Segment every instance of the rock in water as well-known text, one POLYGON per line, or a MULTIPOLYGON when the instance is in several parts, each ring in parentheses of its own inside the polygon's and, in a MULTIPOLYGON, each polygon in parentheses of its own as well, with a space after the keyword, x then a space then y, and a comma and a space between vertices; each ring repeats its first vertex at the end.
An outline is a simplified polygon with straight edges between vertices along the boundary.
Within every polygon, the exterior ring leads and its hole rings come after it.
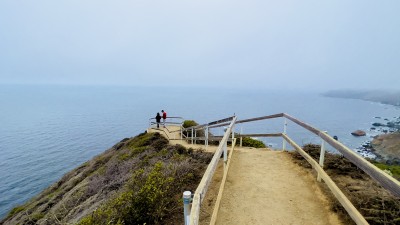
POLYGON ((365 136, 366 134, 367 133, 361 130, 357 130, 351 133, 351 134, 355 136, 365 136))

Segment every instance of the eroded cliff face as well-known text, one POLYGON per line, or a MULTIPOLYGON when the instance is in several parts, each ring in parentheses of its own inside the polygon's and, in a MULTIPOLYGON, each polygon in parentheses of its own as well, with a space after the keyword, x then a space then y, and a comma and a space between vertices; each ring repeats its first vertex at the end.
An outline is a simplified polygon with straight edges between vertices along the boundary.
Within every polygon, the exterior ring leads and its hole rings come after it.
POLYGON ((211 154, 200 151, 194 151, 179 145, 171 146, 166 139, 157 133, 144 133, 132 138, 126 138, 111 148, 63 176, 60 180, 26 203, 13 209, 0 223, 9 224, 128 224, 156 224, 161 222, 165 224, 181 224, 183 207, 180 201, 182 192, 186 190, 195 190, 212 156, 211 154))
POLYGON ((389 164, 393 164, 400 165, 400 132, 394 132, 394 133, 379 135, 372 140, 371 144, 374 150, 374 153, 380 157, 380 159, 388 163, 389 164))

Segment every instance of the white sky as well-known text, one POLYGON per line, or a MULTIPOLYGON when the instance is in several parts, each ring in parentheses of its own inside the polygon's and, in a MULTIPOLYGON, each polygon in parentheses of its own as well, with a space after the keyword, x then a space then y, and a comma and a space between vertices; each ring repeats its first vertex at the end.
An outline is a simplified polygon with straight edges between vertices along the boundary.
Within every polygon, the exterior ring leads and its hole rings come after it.
POLYGON ((317 89, 360 88, 371 88, 400 89, 400 0, 373 1, 369 0, 281 0, 277 1, 261 0, 204 0, 200 1, 184 0, 175 1, 141 0, 118 0, 114 1, 94 0, 1 0, 0 5, 0 83, 124 85, 224 86, 266 88, 313 88, 317 89))

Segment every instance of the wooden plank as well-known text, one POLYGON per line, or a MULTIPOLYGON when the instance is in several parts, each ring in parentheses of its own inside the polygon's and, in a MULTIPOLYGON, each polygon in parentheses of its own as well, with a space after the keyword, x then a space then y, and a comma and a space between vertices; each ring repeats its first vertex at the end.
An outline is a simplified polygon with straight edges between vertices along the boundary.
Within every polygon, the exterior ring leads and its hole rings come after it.
POLYGON ((267 134, 235 134, 235 137, 239 138, 240 137, 281 137, 282 135, 282 133, 271 133, 267 134))
POLYGON ((191 209, 190 213, 190 217, 189 224, 192 225, 198 225, 199 221, 200 209, 201 200, 200 202, 200 194, 196 193, 195 193, 193 197, 191 209))
POLYGON ((274 114, 272 115, 259 117, 247 119, 237 121, 236 124, 241 123, 251 122, 261 120, 263 120, 275 118, 283 117, 284 114, 282 113, 277 113, 279 114, 274 114))
POLYGON ((284 112, 283 116, 288 119, 294 122, 304 128, 308 130, 317 135, 319 135, 320 131, 317 129, 313 127, 312 126, 305 123, 285 113, 284 112))
POLYGON ((368 223, 365 219, 353 205, 343 193, 332 180, 329 176, 312 157, 308 155, 305 151, 286 135, 282 133, 282 137, 300 153, 311 165, 317 172, 338 200, 346 210, 350 216, 356 224, 368 224, 368 223))
POLYGON ((227 176, 231 162, 231 159, 233 155, 234 149, 234 147, 236 143, 236 138, 235 138, 232 145, 231 150, 228 157, 228 162, 226 168, 224 172, 222 181, 221 182, 219 190, 214 208, 211 219, 209 224, 212 225, 214 225, 216 222, 218 213, 220 206, 221 198, 222 200, 223 190, 224 190, 227 177, 227 176))
MULTIPOLYGON (((254 118, 246 119, 242 120, 238 120, 236 123, 236 124, 241 123, 251 122, 261 120, 271 119, 276 118, 283 117, 284 114, 282 113, 278 113, 280 114, 277 114, 266 116, 254 118)), ((210 128, 215 128, 224 126, 228 126, 230 124, 228 123, 223 123, 218 125, 212 126, 208 127, 210 128)))
POLYGON ((214 174, 219 160, 222 154, 224 142, 228 140, 231 131, 234 124, 236 120, 236 117, 234 117, 223 138, 219 145, 219 146, 215 153, 204 174, 202 179, 195 192, 195 199, 193 199, 191 212, 190 219, 190 225, 197 225, 199 220, 199 218, 200 206, 202 202, 207 191, 209 185, 214 174))
POLYGON ((287 114, 284 114, 284 117, 294 122, 304 128, 319 136, 337 150, 347 158, 351 162, 370 176, 385 188, 395 195, 395 196, 400 197, 400 182, 395 179, 378 168, 376 167, 365 159, 357 154, 353 151, 341 143, 337 141, 325 133, 299 120, 294 118, 287 114))
POLYGON ((396 196, 400 198, 400 182, 394 178, 384 172, 350 149, 323 132, 320 132, 319 136, 328 143, 336 149, 341 153, 349 160, 379 183, 386 189, 388 190, 396 196))

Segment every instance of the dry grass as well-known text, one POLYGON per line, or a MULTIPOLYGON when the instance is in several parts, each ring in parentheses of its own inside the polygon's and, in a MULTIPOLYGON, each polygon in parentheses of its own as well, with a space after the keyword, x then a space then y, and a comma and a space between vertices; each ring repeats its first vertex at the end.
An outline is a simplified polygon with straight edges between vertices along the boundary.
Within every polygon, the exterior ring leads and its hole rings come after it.
POLYGON ((179 145, 171 146, 166 139, 157 133, 148 134, 144 133, 132 138, 123 140, 108 150, 66 174, 57 182, 27 203, 18 207, 5 219, 0 224, 60 224, 77 223, 81 220, 85 222, 92 222, 83 224, 104 224, 124 221, 128 224, 136 224, 145 222, 149 224, 181 224, 183 205, 180 200, 183 191, 188 190, 194 191, 202 176, 206 167, 211 159, 212 154, 185 148, 179 145), (147 199, 156 199, 166 204, 155 204, 147 199), (100 210, 108 213, 93 217, 100 210), (106 206, 112 206, 119 211, 108 210, 106 206), (134 201, 138 202, 135 209, 131 209, 134 201), (113 203, 119 203, 120 208, 114 207, 113 203), (146 216, 135 216, 133 215, 148 215, 146 216), (91 220, 92 217, 99 220, 91 220), (122 207, 126 203, 126 207, 122 207))
MULTIPOLYGON (((324 168, 327 173, 347 197, 366 219, 371 224, 382 224, 386 225, 393 224, 400 224, 400 198, 396 197, 387 191, 378 184, 362 171, 345 158, 341 156, 327 153, 325 157, 324 168)), ((332 210, 340 214, 345 224, 354 224, 354 223, 345 210, 330 192, 326 185, 321 184, 326 192, 329 197, 330 195, 332 202, 332 210)), ((310 144, 305 146, 302 148, 318 162, 319 158, 320 146, 310 144)), ((311 166, 307 162, 301 155, 296 152, 289 153, 292 155, 295 162, 302 166, 311 170, 311 166)))

